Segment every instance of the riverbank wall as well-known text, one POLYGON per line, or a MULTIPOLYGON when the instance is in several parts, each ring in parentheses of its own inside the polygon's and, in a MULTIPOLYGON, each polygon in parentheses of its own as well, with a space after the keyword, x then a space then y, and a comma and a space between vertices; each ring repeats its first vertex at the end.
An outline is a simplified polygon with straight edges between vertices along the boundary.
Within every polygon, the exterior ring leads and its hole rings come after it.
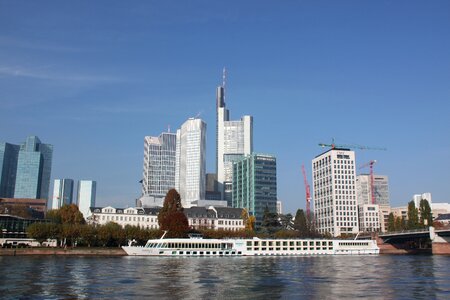
POLYGON ((77 256, 127 256, 126 252, 120 248, 16 248, 9 248, 5 249, 0 249, 0 256, 16 256, 39 255, 77 256))

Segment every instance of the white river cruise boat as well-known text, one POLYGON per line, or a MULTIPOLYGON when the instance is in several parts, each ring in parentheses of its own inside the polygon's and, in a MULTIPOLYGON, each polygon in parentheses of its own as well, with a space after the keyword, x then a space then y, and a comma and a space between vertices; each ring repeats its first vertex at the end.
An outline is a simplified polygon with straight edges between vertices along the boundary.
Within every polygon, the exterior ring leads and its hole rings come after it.
POLYGON ((261 239, 257 238, 249 239, 213 239, 191 238, 172 238, 164 239, 160 239, 148 240, 145 246, 133 246, 131 241, 128 246, 122 246, 128 255, 133 256, 296 256, 319 255, 375 255, 379 254, 379 248, 375 240, 342 240, 320 239, 261 239))

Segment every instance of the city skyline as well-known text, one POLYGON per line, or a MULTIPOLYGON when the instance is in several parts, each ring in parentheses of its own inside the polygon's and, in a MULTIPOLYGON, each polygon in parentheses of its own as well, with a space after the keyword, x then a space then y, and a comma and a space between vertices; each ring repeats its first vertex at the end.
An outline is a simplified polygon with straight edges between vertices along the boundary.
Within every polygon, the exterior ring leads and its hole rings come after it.
POLYGON ((246 114, 254 117, 254 150, 274 154, 277 158, 278 196, 286 213, 306 206, 301 167, 304 163, 311 184, 311 159, 325 151, 316 144, 336 138, 337 143, 386 147, 388 151, 356 151, 356 167, 376 158, 374 173, 388 175, 391 206, 405 205, 413 195, 432 192, 434 202, 450 202, 445 186, 450 180, 450 119, 449 90, 450 66, 450 4, 446 1, 395 3, 384 1, 362 3, 358 1, 273 4, 265 1, 227 4, 197 2, 189 3, 140 3, 134 6, 120 3, 109 4, 106 11, 104 2, 74 5, 50 1, 38 4, 0 3, 0 59, 0 105, 2 116, 0 123, 0 141, 19 145, 27 135, 35 135, 54 146, 51 183, 55 178, 95 178, 99 185, 97 196, 98 205, 131 206, 140 195, 142 174, 142 140, 144 136, 156 136, 168 127, 179 128, 185 119, 199 115, 207 124, 207 173, 215 173, 215 90, 222 80, 222 67, 228 70, 226 102, 233 112, 232 121, 246 114), (97 10, 104 14, 91 14, 97 10))

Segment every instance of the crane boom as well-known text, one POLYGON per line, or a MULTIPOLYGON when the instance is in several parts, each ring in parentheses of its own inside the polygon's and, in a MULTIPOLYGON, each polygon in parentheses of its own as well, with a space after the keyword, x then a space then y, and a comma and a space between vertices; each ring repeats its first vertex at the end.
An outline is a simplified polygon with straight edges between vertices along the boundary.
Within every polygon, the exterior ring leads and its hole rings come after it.
POLYGON ((387 149, 383 147, 374 147, 361 145, 355 144, 335 144, 335 141, 333 137, 331 144, 323 143, 319 143, 318 145, 322 147, 330 147, 331 149, 340 148, 350 148, 364 150, 377 150, 386 151, 387 149))
POLYGON ((359 169, 365 168, 368 167, 370 168, 370 184, 371 200, 372 204, 375 204, 375 197, 374 186, 374 182, 373 165, 378 161, 374 160, 372 160, 367 163, 366 163, 359 167, 359 169))

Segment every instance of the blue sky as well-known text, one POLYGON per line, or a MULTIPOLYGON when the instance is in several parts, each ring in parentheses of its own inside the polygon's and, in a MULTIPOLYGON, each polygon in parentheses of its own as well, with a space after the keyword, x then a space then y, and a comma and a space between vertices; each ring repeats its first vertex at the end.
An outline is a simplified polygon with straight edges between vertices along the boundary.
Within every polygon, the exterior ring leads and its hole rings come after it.
POLYGON ((450 1, 65 1, 0 1, 0 140, 20 144, 27 135, 38 135, 42 141, 55 145, 52 178, 94 179, 98 182, 97 205, 132 206, 139 195, 143 156, 143 139, 145 135, 158 135, 170 125, 174 131, 188 118, 199 114, 208 124, 207 170, 213 173, 215 166, 215 87, 220 84, 223 65, 228 69, 226 102, 234 120, 247 113, 254 116, 254 151, 276 154, 278 162, 278 195, 289 213, 305 206, 301 164, 311 171, 311 160, 323 151, 317 144, 336 138, 337 143, 386 147, 388 151, 356 151, 358 166, 376 158, 375 173, 390 176, 391 205, 405 205, 414 193, 432 192, 434 202, 450 202, 448 187, 450 181, 450 1))

